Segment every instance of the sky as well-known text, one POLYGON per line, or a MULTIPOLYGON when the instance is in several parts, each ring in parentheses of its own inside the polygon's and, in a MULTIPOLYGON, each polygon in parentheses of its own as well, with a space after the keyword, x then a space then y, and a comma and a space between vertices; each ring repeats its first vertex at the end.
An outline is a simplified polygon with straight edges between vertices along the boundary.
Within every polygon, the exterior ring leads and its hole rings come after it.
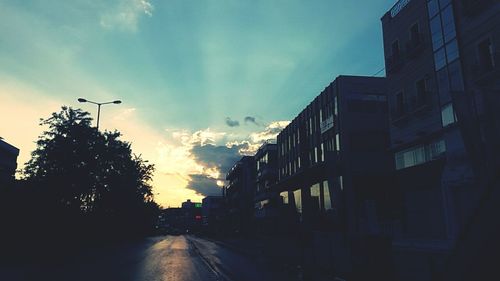
POLYGON ((0 0, 0 137, 19 148, 18 167, 22 168, 29 159, 37 138, 44 129, 38 121, 65 105, 85 110, 96 116, 97 107, 91 104, 76 102, 79 97, 98 102, 122 100, 120 105, 106 105, 101 108, 100 130, 117 130, 123 133, 122 139, 131 142, 133 151, 156 166, 153 184, 156 201, 165 207, 179 206, 184 200, 200 201, 205 195, 218 195, 228 169, 243 155, 251 155, 265 140, 271 140, 338 75, 373 75, 384 67, 380 17, 394 5, 394 0, 252 0, 74 0, 70 1, 50 0, 0 0))

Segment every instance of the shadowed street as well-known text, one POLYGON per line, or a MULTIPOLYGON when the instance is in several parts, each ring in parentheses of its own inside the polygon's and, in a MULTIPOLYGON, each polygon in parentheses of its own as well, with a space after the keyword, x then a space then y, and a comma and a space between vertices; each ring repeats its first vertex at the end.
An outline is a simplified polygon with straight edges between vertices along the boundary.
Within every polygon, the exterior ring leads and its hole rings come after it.
POLYGON ((36 265, 17 265, 0 266, 0 280, 142 280, 191 281, 234 280, 279 280, 261 264, 239 253, 207 240, 190 236, 166 236, 146 239, 142 241, 119 247, 87 251, 75 257, 60 262, 42 261, 36 265))

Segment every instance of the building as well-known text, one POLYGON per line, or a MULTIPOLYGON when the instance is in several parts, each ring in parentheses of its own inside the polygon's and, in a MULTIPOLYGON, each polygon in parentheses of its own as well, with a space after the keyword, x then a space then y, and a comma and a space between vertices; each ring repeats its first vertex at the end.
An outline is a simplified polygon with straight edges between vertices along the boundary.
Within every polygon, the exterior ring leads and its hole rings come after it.
POLYGON ((282 201, 276 188, 276 185, 278 181, 278 164, 277 145, 274 143, 264 143, 258 150, 255 155, 256 165, 256 188, 254 200, 255 208, 254 216, 257 220, 269 225, 278 219, 282 201))
POLYGON ((226 179, 228 183, 225 189, 226 204, 230 226, 234 232, 246 232, 250 230, 253 216, 254 202, 254 197, 256 188, 256 184, 255 180, 256 176, 256 167, 255 158, 252 156, 243 156, 231 169, 227 174, 226 179))
POLYGON ((382 18, 390 112, 390 147, 395 166, 395 180, 403 205, 400 233, 394 234, 393 255, 397 278, 401 280, 429 280, 442 270, 465 226, 478 207, 478 203, 498 166, 499 153, 497 148, 500 119, 498 115, 500 86, 497 46, 500 42, 500 2, 487 0, 400 0, 382 18))
POLYGON ((192 202, 189 198, 187 201, 182 203, 181 207, 181 211, 184 222, 186 232, 196 232, 200 230, 202 225, 202 203, 198 202, 192 202))
POLYGON ((217 233, 223 230, 224 226, 224 196, 208 196, 202 199, 202 225, 205 232, 210 233, 217 233))
MULTIPOLYGON (((356 272, 369 272, 366 267, 355 259, 367 253, 355 253, 355 244, 365 236, 381 234, 386 225, 393 225, 393 214, 386 208, 394 203, 389 177, 391 169, 389 154, 387 152, 389 137, 386 85, 386 78, 349 76, 339 76, 314 99, 277 137, 279 179, 278 188, 285 204, 289 205, 298 215, 299 227, 319 233, 328 231, 337 233, 344 238, 338 239, 332 236, 325 238, 314 238, 318 247, 315 252, 325 254, 319 260, 334 256, 333 266, 341 277, 346 278, 356 272), (330 250, 323 245, 330 245, 332 239, 336 241, 332 253, 324 252, 330 250)), ((325 261, 325 268, 332 267, 331 261, 325 261)))
POLYGON ((14 181, 15 173, 17 166, 17 158, 19 154, 19 149, 15 147, 4 141, 0 137, 0 184, 6 184, 14 181))

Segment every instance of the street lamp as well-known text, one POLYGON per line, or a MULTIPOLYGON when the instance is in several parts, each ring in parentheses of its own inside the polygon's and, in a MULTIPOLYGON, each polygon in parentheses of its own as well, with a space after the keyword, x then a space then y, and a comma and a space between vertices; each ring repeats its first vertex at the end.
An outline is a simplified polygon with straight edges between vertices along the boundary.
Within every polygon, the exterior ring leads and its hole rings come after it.
POLYGON ((98 106, 97 126, 97 130, 99 129, 99 125, 100 111, 101 105, 110 104, 119 104, 123 103, 119 100, 117 100, 109 102, 105 102, 101 103, 95 102, 82 98, 78 98, 78 102, 83 103, 87 102, 90 103, 94 104, 98 106))

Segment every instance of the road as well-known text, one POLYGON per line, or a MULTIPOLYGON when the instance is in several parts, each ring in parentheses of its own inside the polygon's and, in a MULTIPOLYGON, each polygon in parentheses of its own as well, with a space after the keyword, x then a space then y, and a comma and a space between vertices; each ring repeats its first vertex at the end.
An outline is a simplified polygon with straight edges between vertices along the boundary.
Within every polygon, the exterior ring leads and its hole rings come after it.
POLYGON ((162 237, 149 238, 142 241, 117 248, 113 248, 88 251, 68 260, 56 262, 44 261, 36 265, 0 266, 0 280, 77 280, 88 280, 125 281, 129 280, 162 281, 220 281, 289 280, 289 278, 285 279, 266 265, 220 244, 197 237, 191 236, 164 236, 162 237))

